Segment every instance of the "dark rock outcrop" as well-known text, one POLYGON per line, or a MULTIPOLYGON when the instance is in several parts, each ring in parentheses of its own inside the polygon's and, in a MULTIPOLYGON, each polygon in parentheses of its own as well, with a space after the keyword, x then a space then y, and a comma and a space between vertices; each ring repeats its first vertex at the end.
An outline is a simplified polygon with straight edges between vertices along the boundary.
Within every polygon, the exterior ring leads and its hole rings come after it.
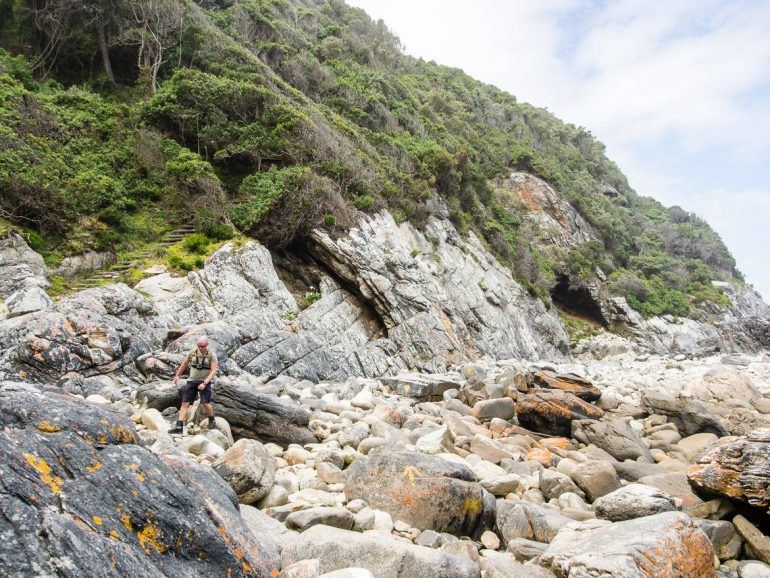
POLYGON ((268 536, 254 536, 243 526, 234 493, 213 471, 190 461, 163 460, 139 445, 134 427, 127 417, 64 395, 6 389, 0 390, 0 506, 3 540, 0 544, 0 566, 11 576, 52 575, 199 576, 203 575, 268 576, 277 571, 277 551, 268 536))
POLYGON ((225 419, 230 425, 234 436, 274 442, 283 445, 294 443, 302 445, 319 441, 308 428, 310 413, 295 403, 272 395, 260 393, 247 386, 230 385, 225 387, 215 384, 212 401, 216 414, 225 419))
POLYGON ((516 408, 516 416, 521 426, 536 432, 563 437, 569 437, 571 433, 571 424, 574 420, 587 419, 599 420, 604 415, 603 411, 571 394, 560 390, 543 390, 530 393, 518 401, 516 408))
POLYGON ((417 528, 478 538, 484 530, 491 526, 495 508, 495 497, 481 487, 472 471, 466 466, 452 463, 445 460, 399 449, 379 448, 370 452, 368 456, 356 459, 347 470, 345 493, 348 500, 363 499, 370 507, 386 511, 396 520, 401 520, 417 528))
MULTIPOLYGON (((295 403, 270 394, 260 393, 250 386, 227 383, 218 380, 213 383, 212 400, 216 415, 227 420, 235 437, 257 439, 261 441, 271 441, 282 445, 314 443, 318 440, 307 427, 310 416, 307 411, 295 403)), ((140 387, 137 393, 137 401, 160 411, 170 407, 177 407, 181 404, 184 382, 176 385, 170 382, 156 382, 140 387)))

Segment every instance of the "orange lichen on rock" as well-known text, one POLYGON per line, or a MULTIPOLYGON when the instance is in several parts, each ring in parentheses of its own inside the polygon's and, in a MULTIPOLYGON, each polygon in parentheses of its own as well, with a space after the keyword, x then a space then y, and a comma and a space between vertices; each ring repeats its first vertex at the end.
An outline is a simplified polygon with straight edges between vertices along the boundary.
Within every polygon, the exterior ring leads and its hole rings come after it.
POLYGON ((133 531, 133 526, 131 520, 131 518, 129 514, 125 514, 121 515, 121 520, 126 528, 130 531, 133 531))
POLYGON ((168 547, 161 541, 160 542, 161 533, 159 529, 149 521, 148 521, 142 530, 137 533, 140 545, 147 554, 151 553, 150 547, 159 553, 163 553, 168 547))
POLYGON ((550 466, 552 462, 553 458, 553 454, 549 450, 545 448, 534 448, 528 452, 525 458, 530 461, 535 461, 541 464, 546 467, 550 466))
POLYGON ((37 458, 31 454, 24 454, 27 461, 34 469, 38 471, 41 480, 48 485, 54 494, 59 494, 61 490, 62 479, 58 476, 52 475, 52 470, 46 461, 41 458, 37 458))
POLYGON ((567 449, 570 445, 570 440, 564 437, 553 438, 540 440, 540 445, 546 448, 555 447, 561 449, 567 449))
POLYGON ((36 429, 45 433, 53 433, 61 431, 61 427, 55 424, 51 424, 48 420, 46 420, 36 425, 36 429))

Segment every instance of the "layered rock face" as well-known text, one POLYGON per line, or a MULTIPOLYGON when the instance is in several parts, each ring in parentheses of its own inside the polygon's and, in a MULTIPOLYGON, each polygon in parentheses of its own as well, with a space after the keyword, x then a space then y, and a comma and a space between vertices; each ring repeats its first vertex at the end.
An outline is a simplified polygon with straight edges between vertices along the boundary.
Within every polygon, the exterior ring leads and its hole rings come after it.
POLYGON ((364 221, 342 238, 333 239, 323 230, 315 230, 311 237, 310 251, 342 278, 354 285, 365 299, 373 305, 387 329, 389 339, 397 346, 400 356, 408 366, 427 371, 439 371, 451 363, 458 363, 484 354, 500 358, 519 356, 535 359, 548 358, 559 359, 566 352, 565 335, 556 316, 530 297, 512 278, 510 273, 489 254, 472 233, 466 242, 458 234, 448 219, 446 208, 436 203, 423 233, 406 223, 398 226, 387 211, 364 221))
MULTIPOLYGON (((133 291, 122 285, 87 290, 29 316, 0 323, 0 339, 7 347, 0 369, 7 378, 55 379, 73 370, 90 375, 124 368, 133 379, 135 372, 125 367, 137 358, 163 347, 169 354, 183 353, 194 344, 194 335, 207 334, 212 340, 228 373, 244 371, 269 378, 284 375, 316 381, 354 375, 379 376, 409 369, 441 371, 450 365, 483 356, 563 359, 567 349, 567 337, 556 315, 526 293, 473 236, 468 242, 462 240, 448 221, 445 208, 439 205, 423 234, 408 225, 398 226, 387 212, 365 220, 345 237, 333 240, 323 231, 313 232, 312 252, 333 271, 323 276, 319 284, 320 298, 303 311, 278 277, 269 252, 260 243, 227 244, 206 260, 204 268, 181 279, 165 273, 142 280, 133 291), (169 342, 170 334, 182 336, 169 342)), ((159 363, 144 363, 141 369, 158 369, 159 363)))
MULTIPOLYGON (((703 306, 703 320, 678 319, 668 316, 645 319, 630 307, 624 298, 613 294, 606 289, 603 275, 597 274, 596 280, 585 290, 587 299, 592 303, 597 319, 613 331, 634 341, 649 351, 660 354, 684 354, 690 356, 703 356, 719 351, 739 351, 756 352, 770 344, 767 330, 770 323, 770 308, 751 287, 740 288, 728 283, 715 281, 714 285, 729 297, 731 305, 725 309, 709 303, 703 306)), ((514 172, 504 179, 499 180, 494 184, 502 193, 503 202, 509 197, 508 207, 514 209, 517 202, 525 205, 530 210, 523 214, 537 234, 533 240, 546 255, 556 248, 567 251, 579 248, 583 243, 602 238, 588 222, 547 183, 529 174, 514 172)))

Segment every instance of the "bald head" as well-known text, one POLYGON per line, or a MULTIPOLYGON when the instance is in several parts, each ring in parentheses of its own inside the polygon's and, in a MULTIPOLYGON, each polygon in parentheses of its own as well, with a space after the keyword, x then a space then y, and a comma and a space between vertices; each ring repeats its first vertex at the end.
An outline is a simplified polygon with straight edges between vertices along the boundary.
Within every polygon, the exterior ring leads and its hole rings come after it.
POLYGON ((200 337, 197 341, 197 346, 200 348, 206 348, 208 345, 208 339, 205 337, 200 337))

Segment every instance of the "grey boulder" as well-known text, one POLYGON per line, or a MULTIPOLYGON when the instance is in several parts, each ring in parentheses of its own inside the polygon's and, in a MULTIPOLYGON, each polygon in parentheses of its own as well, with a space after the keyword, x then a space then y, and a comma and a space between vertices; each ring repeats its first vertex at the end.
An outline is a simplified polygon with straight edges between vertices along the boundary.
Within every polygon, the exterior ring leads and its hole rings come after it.
POLYGON ((642 459, 646 462, 654 464, 654 460, 650 452, 641 440, 627 423, 618 419, 604 419, 602 420, 577 420, 572 422, 572 437, 584 444, 593 444, 607 452, 614 458, 620 461, 642 459))
POLYGON ((632 483, 607 494, 597 499, 594 503, 597 517, 615 522, 625 520, 657 514, 663 512, 677 510, 673 498, 662 491, 656 488, 642 484, 632 483))
POLYGON ((284 568, 303 559, 319 559, 321 572, 329 572, 354 566, 367 569, 379 578, 481 578, 480 569, 475 563, 465 558, 449 554, 440 550, 415 545, 385 534, 376 533, 364 534, 317 524, 304 532, 292 543, 283 548, 281 561, 284 568))

